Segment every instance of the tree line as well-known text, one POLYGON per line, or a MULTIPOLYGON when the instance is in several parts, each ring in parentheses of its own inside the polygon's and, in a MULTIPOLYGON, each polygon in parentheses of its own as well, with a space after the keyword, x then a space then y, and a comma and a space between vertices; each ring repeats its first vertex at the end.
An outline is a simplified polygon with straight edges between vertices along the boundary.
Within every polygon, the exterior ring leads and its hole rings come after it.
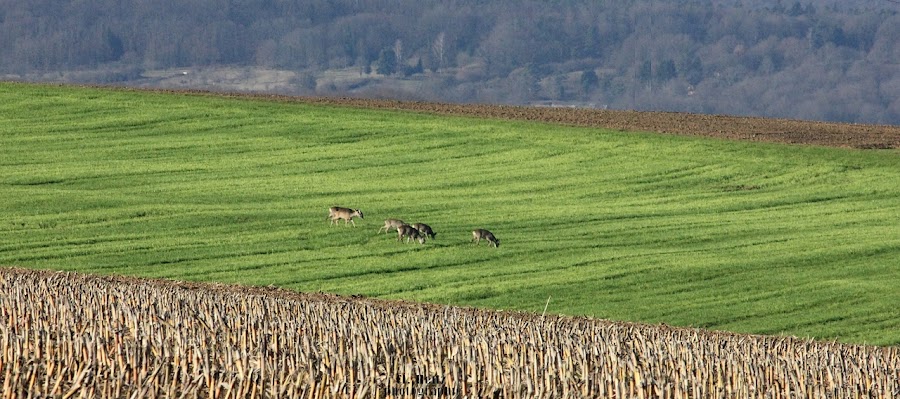
POLYGON ((185 3, 162 0, 97 0, 78 2, 0 0, 0 78, 48 77, 51 72, 92 69, 107 72, 90 76, 99 83, 140 81, 144 71, 177 67, 229 65, 290 70, 299 74, 289 94, 344 94, 455 102, 579 105, 620 109, 659 110, 763 116, 853 122, 900 124, 900 4, 891 1, 667 0, 515 0, 193 0, 185 3), (352 68, 369 79, 342 86, 339 82, 322 87, 315 78, 323 71, 352 68), (419 81, 414 91, 371 83, 382 81, 419 81))

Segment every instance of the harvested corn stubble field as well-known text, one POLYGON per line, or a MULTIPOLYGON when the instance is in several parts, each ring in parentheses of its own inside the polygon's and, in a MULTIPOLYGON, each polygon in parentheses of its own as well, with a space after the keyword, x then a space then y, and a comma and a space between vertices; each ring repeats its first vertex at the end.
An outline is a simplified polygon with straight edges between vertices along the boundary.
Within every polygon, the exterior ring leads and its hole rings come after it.
POLYGON ((892 397, 900 393, 900 348, 859 346, 782 337, 755 336, 640 324, 614 323, 596 319, 539 315, 317 294, 302 294, 287 290, 117 277, 100 277, 86 274, 4 268, 0 270, 0 377, 5 397, 294 397, 315 398, 346 397, 452 397, 761 398, 892 397))

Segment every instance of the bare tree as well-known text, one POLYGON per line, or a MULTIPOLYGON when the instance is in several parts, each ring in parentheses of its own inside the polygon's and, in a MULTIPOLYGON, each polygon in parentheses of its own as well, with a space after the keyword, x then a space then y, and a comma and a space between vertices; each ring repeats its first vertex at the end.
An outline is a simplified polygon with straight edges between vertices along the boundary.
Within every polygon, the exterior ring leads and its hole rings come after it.
POLYGON ((396 57, 396 63, 398 66, 403 65, 403 44, 401 39, 397 39, 394 44, 394 45, 393 49, 396 57))
POLYGON ((432 44, 431 49, 433 54, 437 60, 438 64, 436 70, 444 68, 445 46, 445 32, 440 32, 435 39, 432 44))

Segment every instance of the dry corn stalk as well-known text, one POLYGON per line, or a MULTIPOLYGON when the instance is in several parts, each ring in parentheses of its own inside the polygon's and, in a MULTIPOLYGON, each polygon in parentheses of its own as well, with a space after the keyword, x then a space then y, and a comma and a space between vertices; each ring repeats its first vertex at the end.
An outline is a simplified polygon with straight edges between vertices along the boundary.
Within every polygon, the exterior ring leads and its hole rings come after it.
POLYGON ((886 398, 900 394, 900 354, 898 348, 849 345, 784 337, 751 336, 690 329, 611 322, 585 318, 530 315, 401 302, 301 294, 283 290, 1 268, 0 277, 0 383, 4 397, 109 397, 310 398, 491 397, 518 398, 549 397, 672 398, 824 398, 847 397, 886 398))

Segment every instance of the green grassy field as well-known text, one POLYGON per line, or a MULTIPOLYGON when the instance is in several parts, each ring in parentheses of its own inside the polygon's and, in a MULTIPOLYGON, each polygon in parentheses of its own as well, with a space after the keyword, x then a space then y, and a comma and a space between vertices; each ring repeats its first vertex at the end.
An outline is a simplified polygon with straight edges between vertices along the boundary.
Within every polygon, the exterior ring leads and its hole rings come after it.
POLYGON ((784 334, 880 345, 900 345, 900 158, 897 151, 868 151, 750 143, 537 124, 187 95, 0 83, 0 265, 286 287, 303 291, 320 291, 541 312, 550 297, 548 312, 766 334, 784 334), (395 234, 376 234, 385 217, 430 224, 439 235, 425 245, 398 243, 395 234), (356 228, 328 225, 327 208, 333 205, 361 208, 365 215, 356 228), (489 228, 503 241, 498 249, 470 244, 472 228, 489 228))

